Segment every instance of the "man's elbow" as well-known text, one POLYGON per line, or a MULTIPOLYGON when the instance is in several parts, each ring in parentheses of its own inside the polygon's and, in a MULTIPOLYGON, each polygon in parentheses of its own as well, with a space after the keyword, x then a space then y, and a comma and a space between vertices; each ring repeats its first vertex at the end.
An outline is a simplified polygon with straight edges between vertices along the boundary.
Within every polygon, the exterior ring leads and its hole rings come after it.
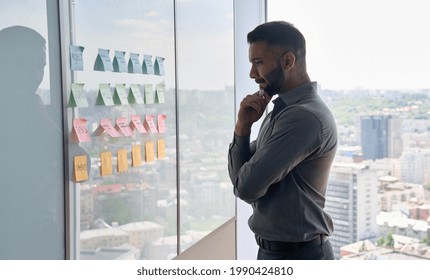
POLYGON ((242 188, 237 188, 237 186, 235 186, 234 189, 234 195, 245 202, 249 203, 250 204, 257 200, 258 199, 255 195, 255 192, 242 188))

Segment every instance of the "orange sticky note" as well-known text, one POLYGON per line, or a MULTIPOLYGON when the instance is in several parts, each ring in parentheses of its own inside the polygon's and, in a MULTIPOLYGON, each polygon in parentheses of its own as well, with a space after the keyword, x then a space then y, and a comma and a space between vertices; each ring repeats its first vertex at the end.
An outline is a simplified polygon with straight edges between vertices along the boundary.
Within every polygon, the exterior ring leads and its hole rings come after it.
POLYGON ((129 125, 129 126, 132 130, 136 130, 140 133, 147 133, 146 129, 144 128, 143 123, 142 123, 139 115, 132 115, 131 117, 131 121, 129 125))
POLYGON ((101 160, 100 175, 103 176, 111 175, 113 173, 112 166, 112 153, 110 152, 103 152, 99 155, 101 156, 101 160))
POLYGON ((117 131, 121 131, 125 136, 132 136, 133 134, 133 133, 132 129, 128 126, 128 122, 126 118, 124 117, 119 117, 116 119, 116 123, 115 127, 117 131))
POLYGON ((144 125, 146 130, 152 133, 158 133, 154 120, 154 116, 152 115, 145 115, 145 120, 144 125))
POLYGON ((88 175, 87 156, 85 155, 81 155, 83 156, 75 156, 74 158, 74 162, 73 166, 74 168, 73 177, 75 182, 78 182, 88 180, 88 175))
POLYGON ((160 133, 164 133, 166 129, 165 128, 165 119, 168 117, 164 114, 160 114, 157 116, 158 132, 160 133))
POLYGON ((141 147, 141 145, 133 145, 132 148, 132 165, 133 167, 137 167, 142 165, 141 147))
POLYGON ((157 142, 157 155, 158 159, 161 159, 165 157, 165 143, 164 139, 159 139, 157 142))
POLYGON ((122 149, 117 151, 117 171, 118 173, 127 171, 128 167, 127 155, 127 151, 126 149, 122 149))
POLYGON ((150 162, 154 160, 155 157, 154 152, 154 142, 150 141, 148 142, 146 142, 145 149, 145 160, 146 162, 150 162))
POLYGON ((79 143, 80 142, 88 142, 91 140, 90 137, 89 132, 86 126, 87 120, 82 118, 73 120, 72 136, 72 140, 75 142, 79 143))

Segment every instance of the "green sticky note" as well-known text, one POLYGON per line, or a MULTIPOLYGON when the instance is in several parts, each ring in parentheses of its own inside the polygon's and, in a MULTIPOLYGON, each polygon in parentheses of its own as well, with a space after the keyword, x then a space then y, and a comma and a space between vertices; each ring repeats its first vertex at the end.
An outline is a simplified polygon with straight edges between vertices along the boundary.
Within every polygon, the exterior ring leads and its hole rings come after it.
POLYGON ((152 55, 145 55, 144 53, 144 60, 143 58, 142 68, 143 74, 154 74, 154 69, 152 61, 152 55))
POLYGON ((157 56, 155 60, 154 67, 154 73, 155 75, 164 76, 165 74, 164 62, 165 58, 157 56))
POLYGON ((125 58, 125 52, 121 51, 115 51, 115 53, 113 61, 113 71, 116 72, 128 72, 127 65, 125 58))
POLYGON ((137 104, 143 104, 144 102, 144 101, 141 94, 139 85, 137 84, 131 84, 130 87, 128 98, 128 102, 132 104, 136 103, 137 104))
POLYGON ((113 96, 113 100, 114 104, 119 105, 125 105, 129 104, 128 102, 127 93, 125 88, 125 84, 116 84, 113 96))
POLYGON ((156 89, 156 102, 159 103, 165 103, 165 84, 163 83, 159 83, 161 84, 157 84, 156 89))
POLYGON ((83 88, 84 88, 84 84, 82 83, 72 83, 71 88, 71 92, 69 100, 69 106, 72 107, 87 107, 89 106, 88 101, 85 96, 83 88))
POLYGON ((144 90, 145 104, 154 104, 154 94, 152 84, 145 84, 144 86, 144 90))
POLYGON ((96 105, 112 106, 114 105, 112 96, 109 84, 100 84, 99 87, 99 89, 96 101, 96 105))
POLYGON ((99 71, 113 71, 113 67, 111 62, 108 49, 98 49, 98 53, 94 66, 94 70, 99 71))

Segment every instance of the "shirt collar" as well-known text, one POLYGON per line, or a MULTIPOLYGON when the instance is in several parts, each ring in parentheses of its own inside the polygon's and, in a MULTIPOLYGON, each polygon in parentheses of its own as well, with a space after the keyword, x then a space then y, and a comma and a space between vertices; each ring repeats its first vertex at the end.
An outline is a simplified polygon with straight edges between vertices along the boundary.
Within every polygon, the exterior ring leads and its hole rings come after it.
POLYGON ((278 98, 281 98, 284 103, 285 103, 287 107, 297 103, 300 99, 309 94, 316 94, 317 92, 317 82, 308 82, 290 90, 286 92, 278 94, 278 98))

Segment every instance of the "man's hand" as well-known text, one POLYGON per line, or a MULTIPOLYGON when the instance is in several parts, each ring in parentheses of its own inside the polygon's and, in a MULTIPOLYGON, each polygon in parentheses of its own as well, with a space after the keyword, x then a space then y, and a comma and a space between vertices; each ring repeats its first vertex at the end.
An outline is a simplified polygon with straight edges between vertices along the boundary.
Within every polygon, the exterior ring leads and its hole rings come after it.
POLYGON ((238 136, 246 136, 250 134, 251 130, 252 124, 260 119, 263 114, 266 107, 271 98, 266 92, 261 97, 257 92, 251 95, 247 95, 241 102, 237 121, 235 128, 235 134, 238 136))

